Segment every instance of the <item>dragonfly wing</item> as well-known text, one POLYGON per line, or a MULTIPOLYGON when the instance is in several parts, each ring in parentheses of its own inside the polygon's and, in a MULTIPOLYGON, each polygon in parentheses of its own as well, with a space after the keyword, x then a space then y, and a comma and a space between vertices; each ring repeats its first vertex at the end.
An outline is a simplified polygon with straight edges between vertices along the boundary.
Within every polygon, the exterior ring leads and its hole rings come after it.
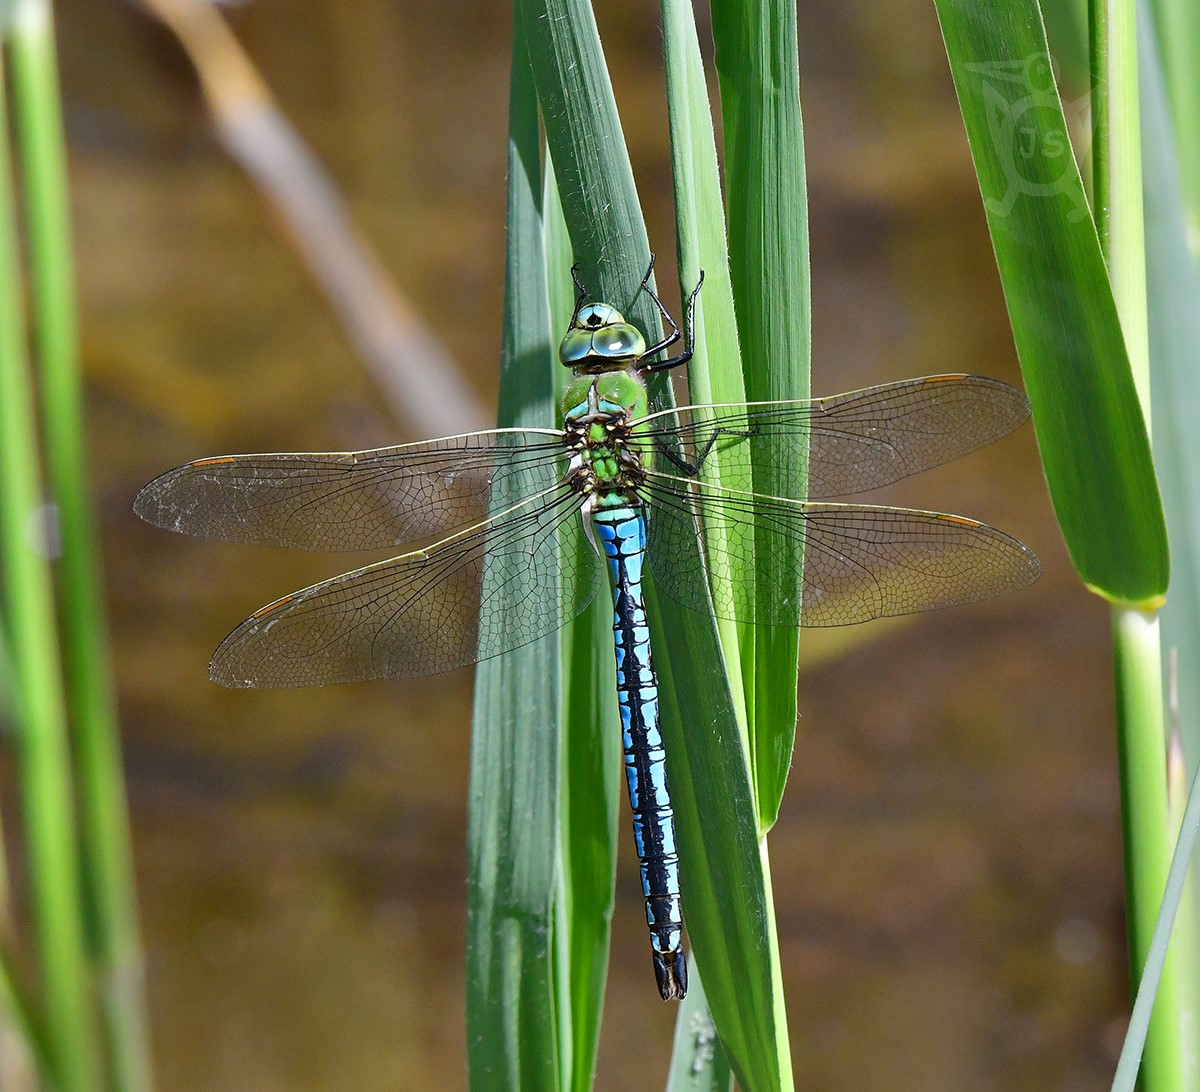
POLYGON ((209 669, 213 680, 229 687, 287 687, 431 675, 505 653, 556 630, 587 607, 600 585, 597 557, 583 536, 579 494, 564 484, 428 548, 359 569, 305 589, 262 608, 236 628, 218 647, 209 669))
POLYGON ((551 487, 564 474, 565 458, 560 434, 549 430, 510 429, 474 433, 388 448, 350 453, 283 453, 225 456, 203 459, 168 471, 143 488, 133 505, 138 515, 157 526, 202 538, 319 550, 351 550, 385 548, 442 533, 480 520, 491 505, 506 506, 551 487))
MULTIPOLYGON (((657 475, 645 488, 652 499, 648 552, 656 586, 688 607, 707 611, 709 602, 697 600, 706 587, 695 547, 697 528, 719 521, 723 528, 718 547, 735 569, 744 571, 755 561, 755 522, 768 532, 757 539, 783 555, 777 570, 786 571, 788 559, 802 559, 802 625, 835 626, 984 600, 1027 586, 1040 576, 1041 565, 1031 549, 999 530, 962 517, 908 509, 856 505, 812 504, 725 492, 703 491, 657 475)), ((773 596, 757 595, 752 583, 723 581, 712 589, 712 606, 718 617, 764 624, 785 624, 792 605, 773 596), (778 616, 772 616, 772 603, 779 603, 778 616)))
POLYGON ((738 406, 690 407, 649 416, 635 429, 630 444, 655 457, 657 469, 668 473, 701 476, 704 463, 715 453, 719 461, 724 484, 750 489, 750 467, 770 472, 773 493, 792 499, 839 497, 873 489, 952 460, 988 444, 1017 429, 1029 416, 1029 402, 1021 391, 993 379, 970 375, 946 375, 909 380, 815 400, 751 403, 738 406), (801 472, 807 445, 808 486, 801 472), (684 412, 682 422, 671 414, 684 412))

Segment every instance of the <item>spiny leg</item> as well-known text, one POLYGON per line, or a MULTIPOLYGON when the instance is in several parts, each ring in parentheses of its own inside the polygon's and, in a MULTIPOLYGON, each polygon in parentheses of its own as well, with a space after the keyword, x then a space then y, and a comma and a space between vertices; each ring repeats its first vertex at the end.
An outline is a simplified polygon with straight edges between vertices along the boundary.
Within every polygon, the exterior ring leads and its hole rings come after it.
MULTIPOLYGON (((694 353, 694 316, 696 300, 704 281, 704 274, 702 270, 696 285, 688 298, 685 310, 683 335, 684 339, 684 350, 676 356, 662 361, 641 365, 639 370, 644 374, 669 369, 687 363, 694 353)), ((671 327, 673 334, 647 351, 640 360, 644 360, 648 357, 674 343, 679 338, 679 330, 654 292, 644 283, 643 288, 655 304, 663 318, 671 327)))
POLYGON ((570 328, 574 328, 580 311, 587 297, 587 291, 581 280, 579 273, 580 264, 577 260, 572 266, 570 270, 573 282, 577 290, 577 295, 570 323, 570 328))
POLYGON ((635 295, 645 292, 651 299, 655 305, 661 317, 671 331, 667 336, 646 351, 641 359, 649 357, 673 344, 679 339, 680 333, 678 327, 655 293, 648 285, 655 266, 656 256, 652 251, 647 270, 635 295))
POLYGON ((685 456, 677 454, 660 441, 655 445, 657 454, 659 454, 685 475, 691 477, 698 476, 717 443, 723 436, 739 440, 747 440, 757 434, 757 429, 738 430, 719 426, 708 438, 696 455, 694 461, 689 461, 685 456))

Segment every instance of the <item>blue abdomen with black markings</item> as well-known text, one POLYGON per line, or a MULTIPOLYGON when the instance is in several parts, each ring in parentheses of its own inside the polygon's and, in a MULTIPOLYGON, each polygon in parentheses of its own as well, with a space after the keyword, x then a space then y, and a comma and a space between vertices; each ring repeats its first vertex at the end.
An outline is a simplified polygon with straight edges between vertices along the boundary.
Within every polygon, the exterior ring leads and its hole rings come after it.
POLYGON ((645 513, 639 506, 601 505, 591 515, 594 530, 607 559, 613 593, 618 697, 622 719, 624 760, 656 976, 663 999, 679 999, 686 993, 686 962, 682 945, 682 912, 673 813, 667 784, 665 752, 660 727, 657 681, 651 660, 650 641, 642 590, 642 577, 647 531, 645 513))

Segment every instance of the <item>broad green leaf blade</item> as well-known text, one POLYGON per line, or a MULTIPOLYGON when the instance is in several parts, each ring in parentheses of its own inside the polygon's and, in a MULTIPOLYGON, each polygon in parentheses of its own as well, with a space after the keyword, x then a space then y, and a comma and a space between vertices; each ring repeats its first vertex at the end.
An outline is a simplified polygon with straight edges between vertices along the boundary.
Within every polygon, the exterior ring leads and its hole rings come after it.
MULTIPOLYGON (((560 1043, 561 995, 557 987, 553 945, 558 851, 560 672, 559 642, 556 635, 479 665, 477 669, 470 769, 467 1025, 470 1086, 482 1092, 557 1090, 565 1085, 560 1043)), ((542 248, 540 142, 536 100, 526 51, 520 33, 514 34, 510 112, 507 268, 499 419, 501 425, 554 425, 554 371, 542 248)))
POLYGON ((935 0, 980 186, 1052 500, 1069 553, 1086 586, 1112 601, 1142 607, 1157 606, 1166 591, 1169 569, 1166 530, 1145 428, 1099 243, 1073 156, 1037 4, 1032 0, 983 5, 969 0, 935 0), (1019 140, 1036 150, 1032 156, 1021 155, 1019 140))
MULTIPOLYGON (((714 1021, 743 1087, 748 1090, 791 1088, 790 1073, 781 1072, 767 921, 771 912, 756 841, 753 802, 730 689, 721 670, 721 651, 712 619, 660 600, 648 589, 668 755, 668 774, 676 807, 686 921, 707 979, 706 984, 714 1021), (722 967, 735 985, 722 989, 708 968, 722 967)), ((625 301, 644 273, 649 249, 591 9, 583 0, 523 1, 518 7, 530 46, 549 147, 558 175, 565 217, 586 284, 600 297, 625 301)), ((644 299, 630 310, 643 330, 657 330, 657 319, 644 299)), ((668 391, 660 386, 658 405, 665 405, 668 391)), ((647 957, 647 990, 653 991, 647 957)))
MULTIPOLYGON (((565 925, 563 975, 570 1002, 571 1047, 568 1088, 584 1092, 593 1086, 610 949, 611 923, 614 901, 619 808, 623 787, 620 737, 613 727, 620 723, 617 703, 611 603, 604 594, 577 620, 563 630, 563 778, 560 795, 560 845, 565 925)), ((565 332, 575 302, 569 270, 573 259, 555 183, 552 160, 547 154, 543 219, 552 333, 565 332)), ((558 365, 558 397, 571 372, 558 365)))
MULTIPOLYGON (((731 268, 747 397, 751 401, 808 398, 811 348, 810 286, 803 132, 800 105, 796 4, 785 0, 716 0, 712 6, 716 63, 720 83, 725 152, 731 268)), ((791 760, 797 714, 798 630, 788 625, 743 630, 743 657, 760 830, 767 830, 775 822, 791 760)), ((803 568, 767 526, 756 527, 757 591, 763 615, 776 618, 790 614, 799 626, 803 568)), ((769 496, 803 496, 804 462, 788 467, 754 467, 754 490, 769 496)))

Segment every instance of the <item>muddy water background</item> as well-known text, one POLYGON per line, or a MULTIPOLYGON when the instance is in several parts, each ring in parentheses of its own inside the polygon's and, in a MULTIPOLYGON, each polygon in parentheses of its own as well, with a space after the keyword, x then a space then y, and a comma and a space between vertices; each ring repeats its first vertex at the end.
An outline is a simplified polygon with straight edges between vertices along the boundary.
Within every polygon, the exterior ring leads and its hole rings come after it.
MULTIPOLYGON (((103 528, 160 1083, 167 1090, 451 1089, 465 1087, 463 996, 465 818, 471 675, 286 693, 226 692, 206 682, 207 657, 225 632, 255 606, 343 568, 342 559, 196 542, 141 526, 129 508, 138 486, 186 458, 232 451, 365 447, 419 438, 388 413, 252 187, 212 141, 188 64, 168 36, 123 4, 66 0, 57 5, 69 123, 94 475, 103 528)), ((809 1090, 1104 1088, 1121 1038, 1124 999, 1119 832, 1106 611, 1078 587, 1064 559, 1027 429, 991 449, 887 492, 892 502, 928 505, 992 521, 1031 543, 1047 565, 1040 585, 1002 602, 807 640, 794 771, 771 847, 798 1085, 809 1090)), ((814 280, 814 392, 828 393, 924 373, 969 369, 1018 381, 995 270, 931 4, 892 0, 880 5, 802 4, 801 21, 814 280)), ((480 397, 494 404, 502 285, 508 4, 496 2, 262 0, 233 14, 236 29, 285 109, 330 168, 390 271, 457 357, 480 397)), ((663 1084, 675 1011, 652 988, 633 855, 624 837, 599 1088, 650 1089, 663 1084)), ((653 241, 668 260, 674 240, 655 4, 602 4, 601 22, 653 241)))

